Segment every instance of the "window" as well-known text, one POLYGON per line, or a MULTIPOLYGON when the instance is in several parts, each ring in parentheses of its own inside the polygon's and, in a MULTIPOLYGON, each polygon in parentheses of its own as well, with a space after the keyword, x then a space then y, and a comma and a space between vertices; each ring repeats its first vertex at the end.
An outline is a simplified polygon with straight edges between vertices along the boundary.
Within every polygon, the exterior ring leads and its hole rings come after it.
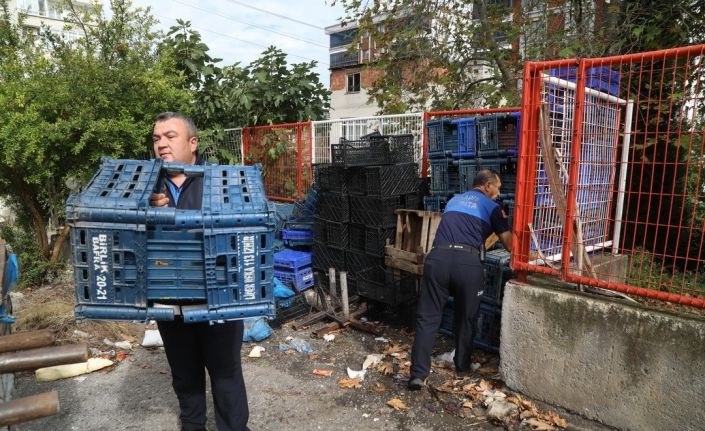
POLYGON ((360 74, 358 71, 357 73, 349 74, 347 76, 347 93, 355 93, 360 92, 360 74))
POLYGON ((358 29, 355 28, 331 34, 330 35, 330 48, 334 48, 351 44, 357 36, 358 29))

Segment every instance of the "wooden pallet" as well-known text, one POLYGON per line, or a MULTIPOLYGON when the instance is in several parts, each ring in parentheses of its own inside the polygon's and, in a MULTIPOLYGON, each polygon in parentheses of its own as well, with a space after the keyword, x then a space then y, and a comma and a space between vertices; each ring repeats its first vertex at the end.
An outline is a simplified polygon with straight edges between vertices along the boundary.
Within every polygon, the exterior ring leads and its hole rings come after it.
MULTIPOLYGON (((422 276, 425 257, 431 251, 437 230, 443 213, 417 210, 397 209, 397 224, 395 241, 393 245, 388 243, 385 248, 385 266, 405 271, 422 276)), ((493 234, 485 241, 485 247, 489 249, 499 238, 493 234)))
POLYGON ((422 274, 425 256, 430 252, 443 213, 417 210, 399 209, 395 211, 397 215, 397 225, 394 245, 388 244, 385 248, 385 264, 390 267, 410 272, 416 274, 422 274))

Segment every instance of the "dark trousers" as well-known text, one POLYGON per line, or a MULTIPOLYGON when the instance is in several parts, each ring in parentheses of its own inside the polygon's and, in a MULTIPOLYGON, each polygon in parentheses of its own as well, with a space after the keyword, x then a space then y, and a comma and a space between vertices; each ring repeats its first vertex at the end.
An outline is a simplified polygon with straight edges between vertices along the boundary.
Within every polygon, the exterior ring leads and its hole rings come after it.
POLYGON ((449 296, 454 296, 454 320, 455 354, 454 361, 456 370, 464 371, 470 368, 474 336, 478 311, 484 284, 483 267, 477 252, 433 248, 427 257, 424 266, 424 274, 418 302, 415 336, 412 352, 411 377, 424 379, 429 375, 431 367, 431 355, 436 335, 441 324, 443 308, 449 296))
POLYGON ((178 320, 174 321, 157 322, 172 375, 172 384, 179 402, 181 426, 183 430, 204 430, 206 422, 206 397, 205 368, 210 376, 215 412, 216 427, 220 431, 246 431, 249 414, 245 386, 242 372, 240 351, 242 343, 243 329, 243 321, 233 321, 210 325, 206 322, 196 323, 187 323, 178 320))

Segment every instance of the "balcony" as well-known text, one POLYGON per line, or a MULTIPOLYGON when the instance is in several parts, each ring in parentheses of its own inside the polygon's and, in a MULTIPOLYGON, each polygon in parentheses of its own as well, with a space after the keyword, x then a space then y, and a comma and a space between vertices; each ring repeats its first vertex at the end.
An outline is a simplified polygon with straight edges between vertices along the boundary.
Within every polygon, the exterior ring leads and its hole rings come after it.
POLYGON ((360 64, 359 57, 359 53, 357 52, 350 53, 346 51, 342 52, 330 54, 330 70, 355 66, 360 64))

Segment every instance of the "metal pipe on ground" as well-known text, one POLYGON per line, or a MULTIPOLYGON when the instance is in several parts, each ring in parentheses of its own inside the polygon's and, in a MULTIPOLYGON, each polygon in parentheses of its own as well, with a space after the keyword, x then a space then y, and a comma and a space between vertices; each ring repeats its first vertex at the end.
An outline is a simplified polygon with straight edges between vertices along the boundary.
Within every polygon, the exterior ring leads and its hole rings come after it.
POLYGON ((59 400, 57 390, 36 395, 22 398, 3 403, 0 403, 0 426, 7 426, 25 422, 40 418, 55 415, 59 410, 59 400))
POLYGON ((9 373, 21 371, 30 371, 45 367, 57 365, 85 362, 88 358, 88 346, 85 342, 80 344, 48 347, 34 349, 11 353, 6 353, 0 354, 0 373, 9 373))
POLYGON ((50 346, 55 342, 55 335, 53 331, 49 330, 40 330, 36 331, 22 332, 0 336, 0 353, 10 352, 50 346))

